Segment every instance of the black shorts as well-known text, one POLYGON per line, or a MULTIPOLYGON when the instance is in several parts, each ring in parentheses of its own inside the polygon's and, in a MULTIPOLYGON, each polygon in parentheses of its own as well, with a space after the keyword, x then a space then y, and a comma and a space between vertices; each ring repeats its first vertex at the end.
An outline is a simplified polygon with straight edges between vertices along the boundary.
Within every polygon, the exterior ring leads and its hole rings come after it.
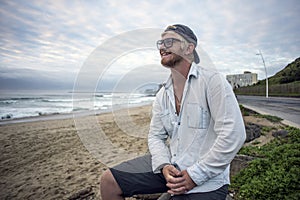
MULTIPOLYGON (((137 194, 144 194, 165 193, 169 189, 166 185, 166 181, 164 177, 161 173, 154 174, 152 170, 151 159, 151 155, 146 155, 122 163, 110 169, 114 177, 121 189, 124 197, 130 197, 137 194)), ((172 199, 193 199, 214 200, 212 199, 221 200, 225 200, 228 192, 228 185, 224 185, 224 186, 215 191, 209 192, 189 194, 174 196, 173 195, 172 199)))
POLYGON ((164 193, 169 189, 166 186, 166 181, 164 177, 161 173, 155 174, 153 173, 151 165, 151 155, 144 155, 146 156, 139 157, 129 161, 124 162, 110 169, 113 175, 120 187, 123 192, 123 197, 130 197, 136 194, 145 194, 164 193))

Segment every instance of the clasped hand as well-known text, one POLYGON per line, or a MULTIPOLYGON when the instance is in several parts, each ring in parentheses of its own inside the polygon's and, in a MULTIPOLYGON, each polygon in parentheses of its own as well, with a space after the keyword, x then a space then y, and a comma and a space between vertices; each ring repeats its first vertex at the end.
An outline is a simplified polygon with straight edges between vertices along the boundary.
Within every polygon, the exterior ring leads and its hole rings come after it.
POLYGON ((177 195, 183 194, 194 188, 196 185, 189 175, 186 170, 180 171, 177 169, 172 165, 167 165, 163 168, 162 172, 167 182, 166 186, 169 188, 168 193, 172 194, 177 195))

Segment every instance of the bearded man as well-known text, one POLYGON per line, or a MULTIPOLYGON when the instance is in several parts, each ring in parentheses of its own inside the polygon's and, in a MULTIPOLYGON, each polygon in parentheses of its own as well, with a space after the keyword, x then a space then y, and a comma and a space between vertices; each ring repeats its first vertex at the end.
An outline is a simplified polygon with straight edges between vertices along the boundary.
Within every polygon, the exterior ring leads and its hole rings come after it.
POLYGON ((101 190, 102 200, 120 200, 137 194, 168 193, 173 200, 193 199, 210 200, 214 199, 225 200, 228 192, 230 163, 243 144, 246 137, 245 128, 239 106, 230 85, 222 75, 212 70, 205 69, 197 65, 200 61, 199 57, 195 49, 197 45, 197 38, 190 28, 181 24, 176 24, 167 27, 157 42, 157 47, 161 57, 161 64, 165 67, 169 68, 171 73, 169 78, 157 94, 153 105, 152 116, 148 138, 148 143, 150 154, 120 164, 104 172, 101 179, 101 190))

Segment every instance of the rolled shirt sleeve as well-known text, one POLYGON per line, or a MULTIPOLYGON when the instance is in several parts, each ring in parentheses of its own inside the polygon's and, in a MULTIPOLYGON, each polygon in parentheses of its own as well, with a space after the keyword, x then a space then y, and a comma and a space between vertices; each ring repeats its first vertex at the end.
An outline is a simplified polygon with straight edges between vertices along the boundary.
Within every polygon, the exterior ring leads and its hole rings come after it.
POLYGON ((212 119, 214 122, 213 129, 217 136, 215 141, 204 157, 203 157, 194 164, 186 169, 192 179, 197 185, 201 185, 210 179, 220 174, 227 168, 234 157, 244 143, 246 136, 245 127, 238 103, 233 92, 231 87, 222 76, 218 74, 212 77, 208 85, 208 95, 207 97, 212 119))
MULTIPOLYGON (((148 136, 148 145, 152 158, 152 168, 154 173, 160 173, 160 169, 166 164, 170 164, 171 157, 169 149, 166 143, 168 136, 166 130, 165 130, 160 116, 162 112, 161 111, 161 107, 159 104, 159 100, 162 98, 156 98, 156 99, 153 104, 152 113, 152 117, 150 125, 150 128, 148 136)), ((163 91, 159 91, 161 92, 156 95, 160 96, 163 91)))

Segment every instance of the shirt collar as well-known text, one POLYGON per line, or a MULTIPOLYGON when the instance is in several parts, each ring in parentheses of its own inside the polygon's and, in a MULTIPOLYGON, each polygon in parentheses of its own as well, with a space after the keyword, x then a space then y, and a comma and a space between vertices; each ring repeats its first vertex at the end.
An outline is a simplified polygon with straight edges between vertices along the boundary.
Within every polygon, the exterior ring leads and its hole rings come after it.
MULTIPOLYGON (((189 71, 188 75, 188 79, 189 79, 193 76, 196 78, 198 78, 199 73, 198 70, 198 66, 193 62, 189 71)), ((171 85, 172 87, 172 81, 171 74, 164 85, 167 90, 171 85)))
POLYGON ((190 80, 191 76, 195 76, 193 77, 198 78, 198 66, 193 62, 189 71, 188 77, 190 80))

